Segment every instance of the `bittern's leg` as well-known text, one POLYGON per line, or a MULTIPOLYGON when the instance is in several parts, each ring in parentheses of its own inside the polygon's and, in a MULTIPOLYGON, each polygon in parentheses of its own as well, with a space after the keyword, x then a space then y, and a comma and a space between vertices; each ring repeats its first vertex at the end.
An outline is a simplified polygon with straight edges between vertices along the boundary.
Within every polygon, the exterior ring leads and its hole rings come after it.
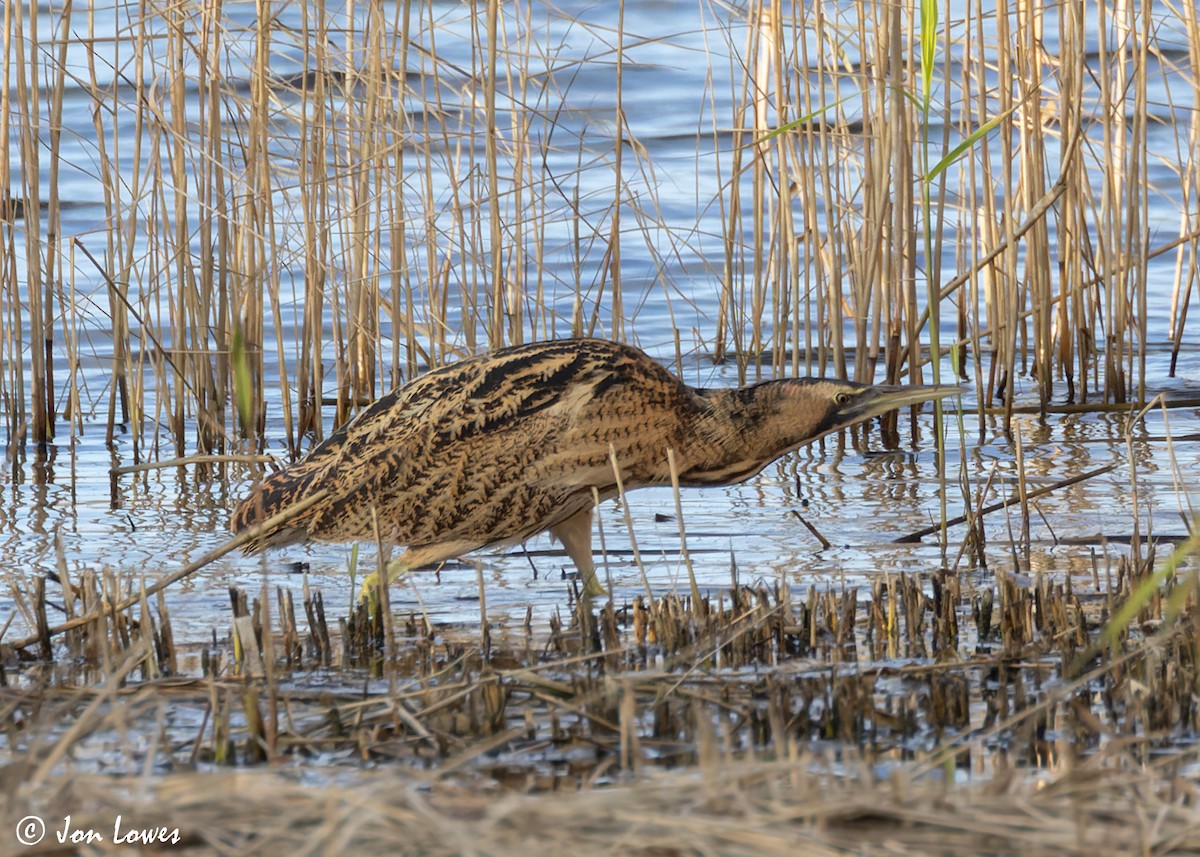
POLYGON ((602 596, 606 591, 597 579, 592 554, 592 533, 593 507, 589 507, 573 515, 564 521, 550 528, 550 535, 562 543, 568 555, 582 576, 584 583, 584 595, 588 597, 602 596))
MULTIPOLYGON (((367 603, 373 611, 375 605, 379 599, 379 572, 373 572, 365 578, 358 597, 359 603, 367 603)), ((387 579, 384 585, 388 585, 406 574, 410 569, 403 555, 401 557, 394 559, 387 563, 387 579)))

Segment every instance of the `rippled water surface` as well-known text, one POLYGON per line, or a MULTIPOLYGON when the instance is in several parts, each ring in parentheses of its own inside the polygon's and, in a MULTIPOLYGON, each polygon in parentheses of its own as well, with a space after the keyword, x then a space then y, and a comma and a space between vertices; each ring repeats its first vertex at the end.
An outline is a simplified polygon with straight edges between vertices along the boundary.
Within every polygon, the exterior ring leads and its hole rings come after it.
MULTIPOLYGON (((1035 500, 1029 524, 1029 547, 1023 544, 1019 509, 994 512, 987 517, 987 569, 958 558, 965 527, 952 527, 944 548, 934 536, 916 544, 896 544, 896 538, 964 509, 963 497, 990 483, 985 504, 1015 491, 1019 449, 991 416, 981 426, 968 393, 963 421, 946 416, 947 476, 938 480, 932 414, 921 414, 916 441, 906 420, 897 449, 887 449, 877 429, 832 439, 784 458, 742 486, 683 491, 681 523, 670 490, 642 490, 629 497, 630 532, 620 503, 605 503, 598 517, 606 555, 602 569, 623 599, 642 591, 641 566, 654 590, 687 586, 679 533, 684 526, 691 560, 701 587, 714 588, 739 580, 786 578, 795 586, 852 584, 899 571, 927 572, 955 562, 964 574, 986 575, 1001 567, 1027 574, 1089 575, 1149 537, 1178 537, 1200 502, 1200 408, 1153 410, 1137 423, 1113 412, 1017 416, 1021 465, 1031 490, 1112 464, 1113 471, 1035 500), (798 516, 808 521, 831 545, 824 549, 798 516)), ((199 477, 191 467, 112 476, 112 469, 136 459, 129 434, 104 443, 111 345, 100 306, 104 283, 80 273, 81 384, 87 417, 78 436, 60 436, 47 461, 37 461, 33 451, 11 453, 0 499, 0 553, 8 591, 0 594, 0 622, 16 611, 11 591, 27 592, 32 578, 64 565, 71 576, 102 568, 151 578, 176 569, 226 541, 229 510, 248 485, 245 470, 234 468, 232 479, 199 477)), ((671 362, 675 328, 684 332, 684 379, 697 384, 734 384, 734 368, 705 361, 700 344, 712 338, 723 252, 718 210, 724 182, 696 152, 713 146, 713 115, 728 115, 732 61, 726 48, 696 23, 696 5, 665 0, 626 8, 625 28, 631 33, 623 103, 629 128, 655 164, 655 204, 663 225, 625 243, 622 258, 632 332, 654 354, 671 362), (658 266, 664 257, 673 261, 668 287, 661 285, 658 266)), ((499 623, 523 620, 528 605, 543 617, 565 601, 567 557, 543 535, 521 550, 485 551, 397 587, 391 603, 400 612, 425 608, 436 621, 476 621, 480 610, 476 563, 482 568, 488 617, 499 623)), ((199 639, 227 623, 229 584, 256 590, 264 582, 300 589, 306 576, 289 572, 292 563, 305 563, 308 584, 319 586, 338 609, 352 599, 345 546, 311 546, 255 557, 225 556, 174 588, 169 595, 177 638, 199 639)), ((561 121, 585 138, 594 125, 596 148, 607 146, 614 106, 610 49, 599 36, 616 23, 607 5, 568 6, 549 19, 544 37, 561 51, 560 60, 594 58, 562 72, 561 121)), ((95 173, 94 103, 82 88, 66 93, 64 168, 60 179, 65 231, 99 247, 108 226, 95 173)), ((1169 377, 1165 335, 1174 263, 1170 253, 1151 265, 1147 388, 1180 399, 1200 399, 1200 337, 1190 332, 1176 378, 1169 377)), ((569 317, 575 277, 567 222, 546 257, 548 304, 569 317)), ((1178 228, 1181 192, 1169 169, 1155 180, 1153 232, 1170 238, 1178 228)), ((438 6, 442 58, 452 60, 470 21, 458 6, 438 6)), ((1167 91, 1168 76, 1154 56, 1153 99, 1186 110, 1187 89, 1167 91)), ((565 175, 576 168, 580 152, 549 147, 545 169, 565 175)), ((271 70, 282 76, 303 70, 301 53, 280 45, 271 70)), ((1186 140, 1184 130, 1155 124, 1150 145, 1169 151, 1186 140)), ((583 199, 609 193, 602 170, 577 177, 583 199)), ((283 434, 277 389, 268 420, 271 451, 280 454, 283 434)), ((744 27, 721 10, 704 9, 707 26, 744 27)), ((253 6, 233 3, 226 13, 253 24, 253 6)), ((87 59, 82 43, 68 49, 68 65, 81 68, 87 59)), ((231 68, 231 86, 249 86, 247 69, 231 68)), ((128 57, 112 46, 114 67, 127 68, 128 57)), ((364 546, 358 563, 370 569, 375 553, 364 546)), ((1034 401, 1034 384, 1024 378, 1023 401, 1034 401)), ((14 264, 24 271, 27 261, 19 250, 14 264)))
MULTIPOLYGON (((893 541, 939 520, 942 490, 937 478, 931 413, 918 420, 921 440, 888 451, 876 430, 864 437, 833 438, 784 458, 747 483, 725 488, 685 489, 680 496, 689 555, 700 586, 712 590, 739 581, 788 579, 794 587, 858 585, 879 574, 932 571, 955 560, 967 528, 951 527, 945 554, 934 536, 912 545, 893 541), (797 517, 802 515, 831 545, 825 549, 797 517)), ((962 573, 985 576, 997 569, 1087 576, 1130 549, 1129 540, 1136 535, 1179 538, 1200 498, 1200 420, 1195 411, 1172 412, 1168 445, 1160 414, 1152 412, 1124 441, 1125 421, 1111 416, 1075 415, 1018 419, 1029 491, 1111 464, 1115 470, 1035 500, 1030 526, 1031 547, 1022 547, 1019 507, 992 513, 986 520, 988 570, 960 559, 962 573)), ((61 449, 52 465, 55 480, 39 486, 26 479, 8 488, 4 510, 6 577, 23 590, 32 576, 55 568, 57 544, 72 576, 106 567, 131 575, 167 573, 225 542, 228 511, 246 484, 196 480, 187 469, 174 468, 119 478, 113 503, 103 442, 84 436, 73 450, 61 449)), ((435 621, 476 622, 480 615, 476 562, 483 572, 488 618, 499 624, 523 621, 528 605, 543 619, 567 601, 569 560, 544 534, 520 549, 480 552, 437 573, 417 572, 408 585, 394 587, 391 604, 400 612, 426 610, 435 621)), ((306 563, 308 584, 319 586, 337 610, 351 602, 348 546, 317 545, 272 552, 262 557, 226 556, 177 586, 171 597, 173 623, 180 639, 200 639, 227 620, 230 584, 256 592, 263 582, 302 590, 306 575, 292 572, 292 563, 306 563)), ((623 600, 644 591, 633 547, 655 591, 688 587, 672 491, 646 488, 628 496, 633 539, 619 502, 604 503, 598 518, 607 560, 602 567, 623 600)), ((953 417, 947 420, 949 443, 946 503, 949 518, 963 511, 961 479, 968 480, 972 495, 992 479, 987 501, 1016 492, 1015 448, 993 426, 980 442, 970 416, 961 447, 953 417)), ((367 570, 374 568, 374 550, 365 545, 357 560, 367 570)))

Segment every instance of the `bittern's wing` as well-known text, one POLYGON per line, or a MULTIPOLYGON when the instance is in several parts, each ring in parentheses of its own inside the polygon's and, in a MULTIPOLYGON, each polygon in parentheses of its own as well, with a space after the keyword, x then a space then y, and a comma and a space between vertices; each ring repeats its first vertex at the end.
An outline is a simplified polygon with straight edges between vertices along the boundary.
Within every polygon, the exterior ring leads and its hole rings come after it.
POLYGON ((432 371, 379 399, 299 462, 263 480, 261 499, 248 498, 262 512, 252 518, 259 521, 316 490, 328 490, 332 499, 302 514, 267 544, 304 540, 373 540, 372 509, 377 515, 384 540, 412 547, 451 542, 458 548, 519 541, 558 522, 591 502, 592 489, 611 495, 613 483, 608 447, 614 446, 622 466, 637 481, 638 459, 654 448, 656 456, 680 437, 679 402, 695 395, 672 375, 635 349, 597 340, 567 340, 508 349, 432 371))

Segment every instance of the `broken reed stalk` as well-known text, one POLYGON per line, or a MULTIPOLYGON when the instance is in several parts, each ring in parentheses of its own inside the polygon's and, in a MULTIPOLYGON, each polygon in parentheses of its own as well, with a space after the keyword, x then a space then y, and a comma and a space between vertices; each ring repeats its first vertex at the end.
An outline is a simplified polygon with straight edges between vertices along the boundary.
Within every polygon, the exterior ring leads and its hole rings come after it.
POLYGON ((667 454, 675 505, 676 515, 680 537, 680 549, 688 575, 689 585, 694 604, 699 605, 701 601, 700 591, 697 582, 686 539, 686 528, 683 515, 680 491, 680 484, 674 450, 668 447, 667 454))
POLYGON ((110 471, 110 475, 114 477, 153 470, 219 463, 262 464, 274 463, 275 459, 268 455, 249 455, 216 454, 212 455, 192 455, 180 458, 165 459, 122 466, 114 466, 110 471))
POLYGON ((124 686, 126 678, 149 657, 149 641, 142 637, 135 645, 124 650, 124 657, 119 663, 105 671, 104 683, 85 708, 73 719, 71 724, 40 761, 28 779, 30 784, 36 785, 51 775, 58 763, 68 754, 81 738, 103 721, 106 710, 124 686))
MULTIPOLYGON (((1118 464, 1111 464, 1055 483, 1045 487, 1026 492, 1019 492, 1017 496, 979 509, 972 515, 962 515, 945 522, 944 527, 956 526, 990 513, 1028 502, 1058 490, 1111 472, 1117 468, 1118 464)), ((937 524, 910 533, 893 540, 894 543, 910 543, 919 541, 926 536, 938 533, 943 525, 937 524)))
POLYGON ((389 577, 388 558, 390 552, 384 541, 380 525, 377 507, 372 505, 370 510, 373 536, 376 547, 376 572, 377 578, 375 590, 379 603, 379 610, 383 625, 384 653, 386 657, 387 670, 390 681, 395 682, 396 644, 394 622, 391 610, 390 597, 391 589, 389 577))

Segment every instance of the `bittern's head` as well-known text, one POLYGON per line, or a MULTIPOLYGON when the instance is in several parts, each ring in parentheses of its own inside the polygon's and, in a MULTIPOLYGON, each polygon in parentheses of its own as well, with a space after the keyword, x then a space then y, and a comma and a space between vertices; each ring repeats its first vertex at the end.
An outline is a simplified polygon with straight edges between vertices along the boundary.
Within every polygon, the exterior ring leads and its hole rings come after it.
POLYGON ((836 380, 802 378, 767 382, 745 389, 756 399, 761 399, 761 414, 769 434, 777 434, 777 441, 787 451, 832 432, 899 408, 942 398, 962 392, 959 387, 944 385, 921 385, 903 386, 865 385, 836 380))
POLYGON ((960 393, 959 387, 945 385, 873 386, 834 380, 801 378, 770 381, 734 390, 703 391, 711 409, 702 420, 700 433, 714 448, 708 460, 688 473, 689 481, 709 484, 735 482, 748 477, 776 458, 838 429, 845 428, 891 410, 960 393))

